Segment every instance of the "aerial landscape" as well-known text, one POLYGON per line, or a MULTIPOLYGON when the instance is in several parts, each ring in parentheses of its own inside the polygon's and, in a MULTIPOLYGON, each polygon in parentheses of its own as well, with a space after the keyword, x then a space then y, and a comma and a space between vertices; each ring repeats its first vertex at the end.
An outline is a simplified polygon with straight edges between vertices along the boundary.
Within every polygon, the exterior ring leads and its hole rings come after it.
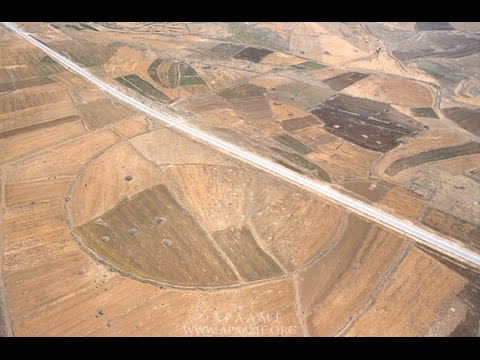
POLYGON ((89 22, 22 22, 0 24, 0 336, 411 336, 480 336, 480 23, 432 22, 373 23, 89 22))

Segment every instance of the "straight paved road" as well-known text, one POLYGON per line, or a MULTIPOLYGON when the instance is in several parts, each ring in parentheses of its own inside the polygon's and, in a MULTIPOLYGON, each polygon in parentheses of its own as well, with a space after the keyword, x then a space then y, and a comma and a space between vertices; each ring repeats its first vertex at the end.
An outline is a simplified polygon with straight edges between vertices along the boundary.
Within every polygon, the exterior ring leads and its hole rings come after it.
POLYGON ((170 116, 159 112, 98 79, 89 72, 35 39, 13 24, 4 22, 3 25, 45 52, 54 59, 63 65, 96 85, 118 99, 144 112, 152 117, 160 120, 174 128, 190 136, 203 141, 222 151, 242 160, 254 166, 307 189, 311 191, 324 196, 351 209, 360 214, 383 224, 411 237, 416 241, 455 258, 480 266, 480 256, 466 249, 459 244, 451 241, 425 229, 419 227, 406 220, 397 218, 362 202, 345 195, 324 184, 300 175, 273 162, 222 140, 183 123, 170 116))

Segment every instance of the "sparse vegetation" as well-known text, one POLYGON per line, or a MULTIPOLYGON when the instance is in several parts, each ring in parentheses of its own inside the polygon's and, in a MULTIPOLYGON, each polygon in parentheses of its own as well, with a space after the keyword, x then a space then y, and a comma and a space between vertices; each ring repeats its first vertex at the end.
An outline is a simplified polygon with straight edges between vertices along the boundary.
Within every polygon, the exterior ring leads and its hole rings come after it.
POLYGON ((391 163, 391 165, 386 169, 385 173, 390 176, 392 176, 405 169, 434 161, 438 161, 456 157, 480 153, 480 143, 475 142, 471 142, 466 144, 461 145, 430 150, 411 156, 398 159, 391 163))
POLYGON ((242 85, 229 89, 225 90, 220 93, 221 96, 227 99, 246 99, 259 97, 263 97, 265 89, 251 84, 242 84, 242 85))
POLYGON ((415 116, 419 117, 436 118, 438 119, 438 117, 434 110, 431 108, 427 107, 424 107, 420 108, 412 108, 411 110, 414 115, 415 116))
POLYGON ((163 60, 159 58, 158 58, 152 62, 149 67, 147 71, 148 74, 151 78, 153 80, 160 85, 162 84, 158 76, 157 70, 159 66, 162 62, 163 60))
POLYGON ((84 29, 75 25, 71 24, 67 24, 66 27, 72 29, 79 31, 85 30, 84 29))
POLYGON ((313 151, 313 150, 304 144, 300 141, 287 134, 281 134, 283 135, 278 135, 274 137, 275 141, 276 141, 284 145, 289 147, 298 152, 302 154, 308 154, 313 151))
POLYGON ((180 63, 180 79, 179 84, 180 86, 187 85, 198 85, 205 84, 204 80, 200 77, 196 71, 189 65, 184 63, 180 63))
POLYGON ((300 70, 309 70, 320 69, 325 67, 327 66, 322 64, 312 61, 309 60, 299 64, 291 65, 291 69, 292 68, 300 70))
POLYGON ((96 28, 86 23, 80 23, 80 25, 86 29, 94 31, 99 31, 96 28))
POLYGON ((139 93, 143 96, 155 101, 168 102, 170 101, 168 97, 159 90, 154 87, 149 83, 144 80, 135 74, 131 74, 126 76, 116 78, 117 81, 133 90, 137 91, 139 93))
POLYGON ((178 84, 179 78, 179 64, 176 62, 170 62, 166 72, 165 73, 165 77, 166 81, 164 85, 169 88, 176 88, 178 84))
POLYGON ((471 110, 471 109, 459 107, 453 107, 449 108, 443 109, 443 111, 448 118, 464 129, 480 137, 480 123, 478 120, 480 117, 480 109, 471 110))
POLYGON ((217 45, 210 50, 212 53, 217 54, 223 56, 231 56, 237 53, 243 49, 244 49, 244 46, 239 44, 222 43, 218 45, 217 45))
POLYGON ((205 84, 204 80, 201 77, 197 76, 184 76, 180 78, 180 82, 179 84, 180 86, 191 85, 200 85, 205 84))
POLYGON ((36 68, 39 74, 45 76, 65 71, 65 68, 49 56, 46 56, 41 59, 36 68))
POLYGON ((281 156, 295 164, 300 166, 312 172, 317 178, 327 182, 331 182, 329 174, 324 170, 315 164, 306 159, 302 156, 298 154, 292 153, 278 149, 279 148, 272 148, 273 151, 281 155, 281 156))
POLYGON ((182 63, 181 63, 179 68, 180 72, 180 76, 184 77, 197 76, 199 76, 198 75, 194 69, 190 66, 188 64, 182 63))

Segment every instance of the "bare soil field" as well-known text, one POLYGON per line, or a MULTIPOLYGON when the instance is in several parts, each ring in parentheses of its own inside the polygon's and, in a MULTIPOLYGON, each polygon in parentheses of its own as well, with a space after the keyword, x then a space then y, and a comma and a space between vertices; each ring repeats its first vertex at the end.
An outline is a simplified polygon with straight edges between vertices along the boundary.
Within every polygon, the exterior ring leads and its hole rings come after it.
POLYGON ((301 117, 297 118, 287 119, 281 122, 281 125, 283 129, 287 132, 291 132, 309 127, 313 125, 321 124, 320 123, 320 122, 316 117, 312 116, 308 115, 310 116, 301 117))
POLYGON ((61 52, 67 53, 78 63, 86 67, 90 67, 102 65, 108 62, 115 52, 116 48, 112 46, 108 47, 104 47, 91 41, 80 39, 73 43, 67 40, 53 41, 50 43, 61 52))
MULTIPOLYGON (((391 335, 401 331, 407 334, 427 333, 439 308, 444 307, 453 294, 457 294, 465 285, 465 280, 451 271, 445 266, 436 262, 417 249, 413 249, 403 259, 387 284, 380 292, 377 300, 356 322, 345 335, 354 336, 362 336, 380 334, 385 332, 377 330, 384 328, 387 322, 389 330, 385 333, 391 335), (406 300, 410 304, 408 308, 397 306, 398 302, 404 304, 406 300), (422 274, 421 279, 418 274, 422 274), (422 291, 418 291, 421 287, 422 291)), ((458 318, 451 320, 449 326, 454 329, 458 323, 458 318)))
POLYGON ((376 228, 353 216, 349 218, 344 235, 333 249, 326 254, 325 258, 306 270, 301 279, 304 301, 310 297, 310 301, 304 303, 306 314, 306 324, 309 334, 316 336, 324 336, 343 335, 348 328, 355 324, 359 313, 369 305, 369 297, 381 283, 384 276, 390 272, 403 257, 407 248, 398 237, 376 228), (337 315, 334 321, 330 315, 333 310, 337 315), (328 269, 337 269, 330 275, 328 269), (383 260, 379 261, 371 261, 375 258, 383 260), (329 275, 320 277, 322 273, 329 275), (343 261, 335 260, 339 258, 343 261))
POLYGON ((425 204, 425 200, 418 197, 406 190, 400 187, 395 187, 384 195, 384 197, 380 201, 381 205, 391 212, 409 220, 414 221, 418 219, 423 209, 425 204))
POLYGON ((38 63, 30 65, 24 65, 14 66, 6 68, 2 68, 0 72, 0 79, 1 83, 5 83, 9 81, 23 81, 31 79, 36 77, 43 76, 48 76, 53 75, 64 72, 65 70, 63 67, 47 56, 44 56, 38 63))
POLYGON ((265 98, 264 93, 265 89, 248 83, 221 92, 219 95, 223 97, 231 106, 247 120, 252 121, 259 119, 271 119, 271 110, 267 98, 265 98))
POLYGON ((46 77, 41 77, 37 78, 27 80, 19 81, 18 81, 14 83, 9 82, 2 84, 0 84, 0 92, 6 92, 30 87, 43 85, 48 84, 53 82, 52 80, 46 77))
MULTIPOLYGON (((350 143, 336 140, 331 142, 329 141, 322 145, 318 145, 319 151, 309 154, 307 157, 326 170, 336 182, 367 179, 370 173, 370 168, 375 160, 379 158, 379 154, 375 152, 364 149, 350 143)), ((323 135, 321 138, 324 139, 323 135)))
POLYGON ((380 202, 392 188, 392 184, 385 181, 372 182, 366 181, 359 182, 344 182, 343 187, 375 203, 380 202))
POLYGON ((426 107, 432 105, 433 99, 431 94, 427 87, 420 83, 415 81, 405 79, 391 78, 380 76, 374 76, 372 75, 359 81, 345 89, 341 92, 347 95, 360 97, 391 104, 396 104, 407 107, 426 107))
POLYGON ((1 151, 0 160, 0 165, 15 159, 19 159, 33 152, 40 150, 47 146, 59 143, 78 136, 84 134, 85 130, 80 119, 76 116, 67 118, 57 119, 46 124, 34 125, 28 128, 24 128, 2 133, 0 140, 0 147, 1 151))
POLYGON ((429 209, 425 214, 423 220, 424 224, 436 230, 457 238, 468 244, 473 248, 480 249, 480 239, 478 230, 479 226, 474 225, 452 215, 436 209, 429 209))
POLYGON ((77 112, 72 102, 67 100, 68 101, 63 101, 30 108, 23 110, 8 113, 0 115, 0 132, 10 131, 27 127, 47 123, 56 119, 67 118, 71 116, 75 116, 77 112))
MULTIPOLYGON (((415 241, 325 198, 285 181, 182 134, 114 99, 67 70, 19 37, 0 27, 0 131, 0 335, 30 336, 402 336, 479 336, 480 292, 479 269, 419 245, 415 241)), ((428 228, 476 252, 480 252, 479 162, 474 85, 467 83, 478 67, 473 58, 478 51, 475 27, 467 38, 464 25, 366 23, 21 23, 24 30, 129 95, 198 128, 392 214, 428 228), (457 97, 470 95, 468 108, 458 103, 457 97)))
POLYGON ((309 108, 314 106, 320 102, 322 102, 332 96, 334 92, 324 85, 323 87, 315 86, 308 83, 295 80, 291 80, 290 82, 280 85, 275 88, 274 92, 271 96, 282 101, 289 100, 293 100, 304 108, 309 108))
POLYGON ((68 92, 65 91, 65 87, 61 84, 56 83, 51 85, 36 87, 5 94, 0 97, 0 111, 4 114, 12 112, 24 110, 33 107, 45 105, 49 103, 59 102, 68 100, 68 92))

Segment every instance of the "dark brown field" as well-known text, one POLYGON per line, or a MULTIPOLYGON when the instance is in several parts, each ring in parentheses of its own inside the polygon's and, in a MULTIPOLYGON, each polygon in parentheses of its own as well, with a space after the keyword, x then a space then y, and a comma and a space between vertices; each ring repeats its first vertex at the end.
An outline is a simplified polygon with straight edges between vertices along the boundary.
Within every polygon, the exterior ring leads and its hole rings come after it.
POLYGON ((367 77, 369 74, 365 74, 353 72, 347 72, 347 73, 339 75, 335 77, 327 79, 323 81, 332 89, 336 91, 340 91, 349 86, 367 77))
POLYGON ((415 130, 400 123, 396 123, 382 119, 378 112, 372 117, 370 117, 364 113, 352 113, 353 109, 347 112, 345 108, 339 108, 334 101, 328 102, 312 110, 312 113, 320 119, 325 124, 324 129, 331 133, 366 149, 381 152, 386 152, 393 149, 399 145, 399 139, 413 134, 415 130))
POLYGON ((258 63, 265 57, 270 54, 273 53, 271 50, 259 48, 249 47, 244 49, 238 53, 234 55, 234 58, 242 60, 246 60, 258 63))

